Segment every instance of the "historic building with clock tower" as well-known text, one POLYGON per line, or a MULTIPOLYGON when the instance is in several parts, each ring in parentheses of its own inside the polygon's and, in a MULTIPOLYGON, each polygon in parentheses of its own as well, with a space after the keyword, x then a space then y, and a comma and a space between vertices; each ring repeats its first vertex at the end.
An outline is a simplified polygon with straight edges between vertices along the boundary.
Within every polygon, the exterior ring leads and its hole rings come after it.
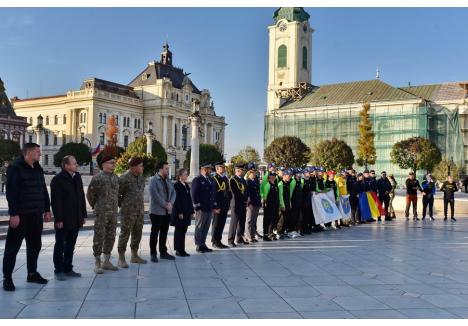
POLYGON ((311 84, 311 64, 312 36, 313 30, 310 26, 308 21, 311 16, 301 7, 284 7, 276 10, 273 16, 275 23, 268 27, 269 35, 269 72, 268 95, 268 110, 277 109, 282 104, 277 93, 286 90, 297 88, 301 86, 306 87, 311 84))

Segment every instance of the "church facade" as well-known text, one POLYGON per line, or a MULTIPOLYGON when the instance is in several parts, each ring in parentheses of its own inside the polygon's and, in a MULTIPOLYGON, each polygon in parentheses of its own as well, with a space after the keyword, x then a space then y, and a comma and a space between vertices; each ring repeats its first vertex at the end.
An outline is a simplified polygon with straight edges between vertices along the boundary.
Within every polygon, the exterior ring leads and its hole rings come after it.
POLYGON ((0 140, 11 140, 15 141, 21 145, 24 141, 24 137, 28 124, 25 117, 17 116, 7 95, 3 81, 0 78, 0 140))
POLYGON ((34 141, 41 144, 43 153, 42 162, 46 171, 57 170, 53 165, 53 156, 65 142, 84 142, 93 149, 100 146, 101 151, 106 142, 106 122, 111 115, 115 116, 118 127, 118 145, 125 148, 133 141, 146 133, 151 122, 154 136, 163 146, 168 154, 168 160, 172 169, 177 169, 183 166, 186 154, 190 147, 191 128, 188 117, 192 111, 194 103, 198 103, 202 121, 200 132, 200 143, 217 145, 222 154, 224 150, 225 118, 216 114, 209 90, 205 89, 200 90, 182 69, 173 65, 172 54, 167 43, 163 47, 160 60, 151 62, 126 85, 95 78, 91 78, 84 80, 79 90, 71 91, 61 95, 23 99, 13 98, 13 105, 16 113, 27 118, 29 125, 25 134, 25 141, 34 141), (34 132, 40 118, 44 131, 40 133, 34 132))
POLYGON ((468 82, 450 82, 430 85, 395 87, 384 82, 377 76, 374 80, 358 81, 325 85, 313 85, 311 79, 312 30, 309 21, 310 15, 301 7, 278 9, 274 14, 274 24, 268 27, 269 35, 269 64, 268 101, 265 117, 264 146, 268 146, 275 138, 286 135, 299 137, 311 148, 322 140, 334 138, 345 140, 356 155, 357 151, 359 112, 365 102, 371 104, 371 117, 375 134, 374 140, 377 154, 377 163, 371 167, 378 171, 385 170, 394 174, 401 182, 407 175, 407 171, 401 170, 390 162, 390 152, 394 143, 413 136, 421 136, 429 139, 435 143, 447 159, 451 159, 468 172, 468 99, 468 82))

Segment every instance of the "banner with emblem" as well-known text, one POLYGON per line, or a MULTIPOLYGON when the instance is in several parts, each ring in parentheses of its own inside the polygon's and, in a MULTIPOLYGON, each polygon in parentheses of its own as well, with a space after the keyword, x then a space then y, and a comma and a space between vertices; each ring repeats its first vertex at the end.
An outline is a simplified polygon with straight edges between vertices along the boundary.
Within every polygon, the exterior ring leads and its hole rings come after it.
POLYGON ((351 208, 349 199, 349 195, 342 195, 344 196, 340 196, 339 203, 338 207, 341 213, 343 219, 351 219, 351 208))
POLYGON ((335 203, 335 198, 332 190, 325 193, 318 193, 314 192, 312 198, 312 207, 314 214, 315 222, 318 224, 322 224, 334 221, 342 218, 340 211, 335 203))

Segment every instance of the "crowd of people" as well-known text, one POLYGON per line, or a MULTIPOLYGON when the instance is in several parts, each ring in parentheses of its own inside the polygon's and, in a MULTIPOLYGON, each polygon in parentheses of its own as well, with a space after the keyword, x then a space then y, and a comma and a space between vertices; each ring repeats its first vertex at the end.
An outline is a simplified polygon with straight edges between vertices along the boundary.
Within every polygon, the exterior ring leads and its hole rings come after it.
MULTIPOLYGON (((149 185, 151 231, 149 242, 151 262, 157 263, 159 259, 175 260, 166 246, 169 227, 174 226, 174 250, 177 257, 191 256, 185 249, 186 232, 193 218, 196 222, 194 237, 197 252, 208 253, 214 251, 206 245, 210 227, 212 248, 221 249, 263 241, 275 241, 370 222, 376 222, 382 219, 363 219, 358 195, 369 192, 375 193, 383 208, 382 216, 386 221, 396 218, 393 202, 397 185, 394 177, 383 171, 377 180, 374 170, 358 173, 352 168, 338 172, 321 167, 289 168, 276 167, 272 162, 263 172, 253 163, 235 165, 233 176, 227 177, 225 161, 200 164, 200 174, 188 184, 188 170, 179 169, 175 184, 169 179, 169 166, 167 162, 158 163, 155 175, 150 178, 149 185), (332 191, 337 202, 341 196, 349 196, 351 219, 339 219, 329 223, 316 223, 312 202, 313 194, 332 191), (222 240, 229 211, 230 219, 226 245, 222 240), (262 235, 257 227, 257 219, 263 207, 262 235)), ((110 156, 104 156, 99 163, 101 171, 93 177, 85 194, 76 159, 72 156, 64 156, 62 163, 62 171, 51 180, 49 196, 42 168, 39 164, 40 146, 34 143, 28 143, 23 146, 23 155, 9 165, 7 173, 7 197, 10 220, 3 259, 4 291, 15 291, 12 277, 17 255, 25 238, 27 247, 27 282, 45 284, 49 281, 37 273, 37 261, 42 246, 41 239, 43 223, 54 220, 55 242, 53 257, 55 279, 61 281, 82 275, 73 269, 73 255, 79 231, 87 219, 86 199, 94 211, 93 253, 95 260, 94 273, 101 274, 106 270, 115 271, 129 266, 126 260, 126 251, 129 240, 131 252, 130 263, 147 264, 146 260, 139 256, 144 220, 144 201, 145 185, 143 161, 137 157, 129 159, 129 170, 119 177, 114 173, 116 160, 110 156), (120 211, 120 232, 117 245, 118 261, 116 266, 110 260, 116 238, 119 207, 120 211)), ((418 220, 417 210, 418 192, 423 196, 423 220, 427 215, 433 220, 433 206, 436 187, 432 177, 427 175, 421 185, 412 171, 406 181, 406 220, 412 204, 414 220, 418 220)), ((444 216, 447 221, 447 209, 451 207, 451 218, 454 222, 454 195, 458 186, 449 176, 440 189, 444 194, 444 216)))

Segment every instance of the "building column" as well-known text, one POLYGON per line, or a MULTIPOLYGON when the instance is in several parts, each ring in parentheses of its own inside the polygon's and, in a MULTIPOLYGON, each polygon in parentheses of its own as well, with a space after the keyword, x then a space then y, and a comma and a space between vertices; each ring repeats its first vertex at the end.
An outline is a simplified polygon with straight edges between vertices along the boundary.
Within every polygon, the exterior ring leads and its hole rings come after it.
POLYGON ((179 147, 182 148, 182 133, 183 129, 182 120, 180 119, 178 119, 179 131, 179 147))
POLYGON ((35 130, 36 136, 36 142, 41 148, 41 155, 39 161, 39 163, 42 167, 43 165, 44 149, 42 148, 43 144, 42 137, 43 133, 42 129, 39 129, 39 128, 35 130))
POLYGON ((167 115, 164 115, 162 116, 163 120, 163 146, 166 150, 168 144, 167 143, 167 115))
POLYGON ((174 115, 172 118, 172 131, 171 140, 172 146, 175 146, 176 141, 175 136, 176 138, 175 132, 176 124, 176 120, 174 115))
POLYGON ((200 120, 201 120, 199 116, 190 116, 191 126, 191 150, 190 171, 189 180, 192 181, 199 173, 199 134, 198 129, 199 131, 200 120))
POLYGON ((204 142, 205 144, 208 143, 208 124, 209 123, 205 122, 204 129, 204 142))

